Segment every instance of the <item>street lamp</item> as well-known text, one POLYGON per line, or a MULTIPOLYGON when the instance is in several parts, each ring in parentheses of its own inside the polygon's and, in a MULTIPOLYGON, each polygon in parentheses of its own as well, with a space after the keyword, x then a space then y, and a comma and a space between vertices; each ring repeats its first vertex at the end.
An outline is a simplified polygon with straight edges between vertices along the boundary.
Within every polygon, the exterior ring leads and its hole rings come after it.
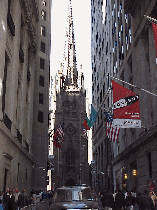
POLYGON ((97 183, 98 185, 97 176, 97 158, 98 152, 97 151, 92 154, 94 155, 96 160, 95 161, 96 165, 95 172, 95 186, 97 190, 97 183))
POLYGON ((126 174, 124 174, 124 179, 127 179, 128 177, 128 175, 126 174))
POLYGON ((137 176, 137 171, 138 170, 134 169, 132 171, 133 176, 137 176))

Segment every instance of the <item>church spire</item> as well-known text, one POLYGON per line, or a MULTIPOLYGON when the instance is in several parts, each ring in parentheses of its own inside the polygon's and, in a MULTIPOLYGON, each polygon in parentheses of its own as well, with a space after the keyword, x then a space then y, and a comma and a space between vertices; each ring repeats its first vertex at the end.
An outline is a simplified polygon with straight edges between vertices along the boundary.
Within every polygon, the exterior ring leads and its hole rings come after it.
POLYGON ((65 71, 66 69, 66 86, 74 85, 76 88, 77 84, 77 79, 78 75, 77 71, 76 56, 75 44, 74 33, 73 20, 72 13, 72 9, 71 0, 70 1, 70 3, 68 16, 67 21, 68 25, 66 33, 66 38, 64 50, 64 55, 63 59, 64 65, 63 64, 65 71))

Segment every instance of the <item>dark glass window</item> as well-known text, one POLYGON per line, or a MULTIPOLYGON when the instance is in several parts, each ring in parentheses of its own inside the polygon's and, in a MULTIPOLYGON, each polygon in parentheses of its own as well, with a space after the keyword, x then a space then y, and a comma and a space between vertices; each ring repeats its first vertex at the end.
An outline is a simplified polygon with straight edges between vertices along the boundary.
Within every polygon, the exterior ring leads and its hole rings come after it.
POLYGON ((43 42, 41 42, 40 52, 41 50, 44 54, 45 52, 45 43, 43 42))
POLYGON ((39 85, 43 87, 44 87, 44 77, 42 76, 40 76, 39 81, 39 85))
POLYGON ((43 104, 44 100, 44 94, 43 93, 39 93, 39 104, 43 104))
POLYGON ((45 59, 40 58, 40 68, 44 70, 45 68, 45 59))
POLYGON ((39 111, 38 114, 38 122, 43 123, 43 112, 39 111))

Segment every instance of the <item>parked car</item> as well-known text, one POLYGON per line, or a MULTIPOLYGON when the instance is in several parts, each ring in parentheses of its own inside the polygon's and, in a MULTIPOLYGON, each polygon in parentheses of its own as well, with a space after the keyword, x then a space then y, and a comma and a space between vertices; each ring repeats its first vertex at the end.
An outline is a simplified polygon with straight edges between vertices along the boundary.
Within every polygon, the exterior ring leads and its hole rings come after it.
POLYGON ((59 210, 76 209, 83 209, 98 210, 98 202, 97 202, 93 199, 92 194, 90 187, 80 186, 73 186, 71 187, 66 187, 58 188, 55 193, 54 198, 54 204, 53 202, 50 206, 50 210, 59 210))

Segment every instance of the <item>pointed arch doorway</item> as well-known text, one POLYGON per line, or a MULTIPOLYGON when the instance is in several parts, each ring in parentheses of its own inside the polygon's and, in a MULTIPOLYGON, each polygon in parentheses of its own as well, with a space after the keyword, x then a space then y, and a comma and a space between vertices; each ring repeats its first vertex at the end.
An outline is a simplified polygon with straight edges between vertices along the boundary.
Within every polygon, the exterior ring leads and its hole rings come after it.
POLYGON ((76 185, 75 181, 71 178, 67 180, 65 184, 65 186, 75 186, 76 185))

